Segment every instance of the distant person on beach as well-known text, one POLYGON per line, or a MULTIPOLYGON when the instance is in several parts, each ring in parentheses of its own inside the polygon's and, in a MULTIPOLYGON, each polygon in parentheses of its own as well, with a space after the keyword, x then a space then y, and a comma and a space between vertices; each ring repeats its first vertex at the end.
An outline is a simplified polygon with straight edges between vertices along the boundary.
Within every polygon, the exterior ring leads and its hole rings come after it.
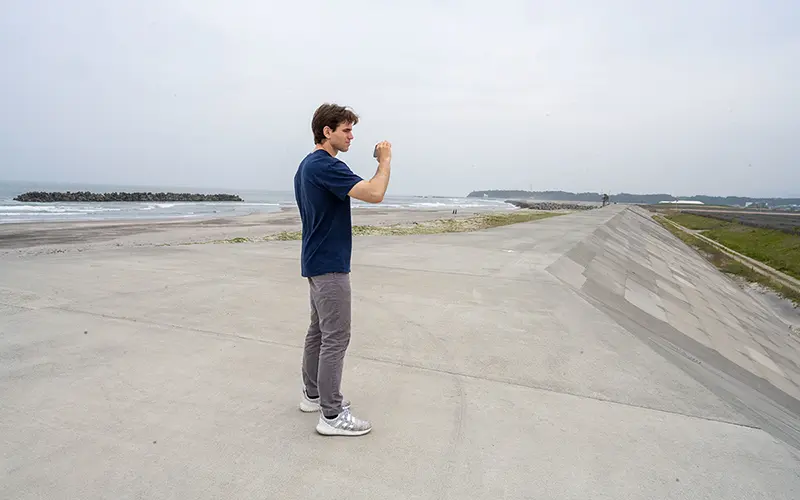
POLYGON ((345 163, 336 157, 339 152, 347 152, 354 137, 352 130, 360 119, 351 109, 334 104, 323 104, 314 113, 311 125, 316 148, 301 161, 294 179, 295 196, 302 222, 301 275, 308 280, 310 291, 310 324, 306 336, 302 366, 303 392, 299 408, 306 412, 320 411, 316 429, 320 434, 354 436, 366 434, 371 430, 370 422, 355 417, 350 410, 350 404, 340 392, 344 358, 350 340, 351 328, 351 302, 350 269, 352 246, 351 197, 370 203, 379 203, 383 200, 390 177, 391 143, 384 141, 376 145, 374 155, 378 163, 377 172, 370 180, 365 180, 351 171, 345 163))

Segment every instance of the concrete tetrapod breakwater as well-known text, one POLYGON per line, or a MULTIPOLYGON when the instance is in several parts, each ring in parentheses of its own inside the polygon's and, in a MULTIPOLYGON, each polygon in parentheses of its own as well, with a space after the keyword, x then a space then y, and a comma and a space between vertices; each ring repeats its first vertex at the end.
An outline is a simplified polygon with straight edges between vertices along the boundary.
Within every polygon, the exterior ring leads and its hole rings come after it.
POLYGON ((20 194, 14 198, 14 201, 40 203, 67 202, 213 202, 240 202, 244 200, 237 195, 231 194, 215 194, 159 192, 155 193, 149 192, 132 192, 94 193, 86 191, 72 192, 43 192, 33 191, 20 194))
POLYGON ((307 498, 333 494, 350 498, 498 499, 797 498, 800 489, 797 412, 800 342, 765 308, 635 207, 613 206, 471 233, 355 238, 353 270, 353 332, 342 388, 357 414, 373 421, 374 432, 362 438, 324 438, 315 433, 316 416, 298 412, 301 349, 309 314, 307 283, 299 276, 297 241, 123 248, 14 258, 0 261, 0 438, 4 444, 1 498, 307 498))

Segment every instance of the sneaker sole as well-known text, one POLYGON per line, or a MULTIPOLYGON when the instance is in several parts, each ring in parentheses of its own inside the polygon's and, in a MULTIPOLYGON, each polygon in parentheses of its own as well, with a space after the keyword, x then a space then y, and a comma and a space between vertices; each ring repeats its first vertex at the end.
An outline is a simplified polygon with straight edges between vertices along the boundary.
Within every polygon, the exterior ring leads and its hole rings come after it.
MULTIPOLYGON (((312 403, 304 400, 302 400, 299 405, 299 409, 303 412, 308 413, 318 412, 320 409, 320 405, 316 403, 312 403)), ((345 409, 350 407, 350 405, 342 405, 345 409)))
POLYGON ((371 427, 365 430, 357 431, 338 429, 320 422, 316 427, 316 431, 320 434, 326 436, 361 436, 369 433, 372 429, 371 427))
POLYGON ((305 401, 301 401, 299 408, 302 412, 310 413, 312 412, 316 412, 320 410, 320 408, 319 404, 309 402, 305 401))

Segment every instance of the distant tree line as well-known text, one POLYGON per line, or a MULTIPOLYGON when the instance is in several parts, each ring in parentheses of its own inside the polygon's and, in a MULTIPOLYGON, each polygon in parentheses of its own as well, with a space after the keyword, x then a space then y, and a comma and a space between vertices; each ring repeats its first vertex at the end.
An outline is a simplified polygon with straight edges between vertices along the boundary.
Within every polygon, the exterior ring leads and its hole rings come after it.
MULTIPOLYGON (((732 196, 724 197, 700 195, 680 197, 665 193, 645 194, 620 193, 610 196, 611 202, 643 204, 654 204, 664 201, 682 200, 691 201, 699 201, 705 204, 710 205, 744 206, 748 203, 767 203, 770 207, 793 205, 800 205, 800 198, 761 198, 739 197, 732 196)), ((524 199, 529 198, 556 201, 574 201, 593 202, 602 201, 604 193, 590 192, 577 193, 562 191, 537 191, 515 190, 487 190, 483 191, 472 191, 467 197, 484 197, 505 199, 512 198, 524 199)))
POLYGON ((161 192, 157 193, 147 192, 132 192, 94 193, 86 191, 80 192, 49 192, 31 191, 16 196, 13 200, 21 202, 39 202, 43 203, 52 202, 192 202, 215 201, 245 201, 237 195, 231 194, 210 194, 161 192))

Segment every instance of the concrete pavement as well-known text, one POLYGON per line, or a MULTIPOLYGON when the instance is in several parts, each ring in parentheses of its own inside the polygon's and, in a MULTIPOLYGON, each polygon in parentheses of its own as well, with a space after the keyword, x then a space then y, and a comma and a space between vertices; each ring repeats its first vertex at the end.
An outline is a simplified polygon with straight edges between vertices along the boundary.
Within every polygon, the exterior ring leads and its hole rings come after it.
POLYGON ((308 318, 308 286, 299 276, 298 241, 121 249, 48 255, 0 261, 0 436, 3 447, 0 498, 281 498, 517 498, 558 499, 743 498, 800 498, 800 385, 800 345, 779 320, 638 209, 614 205, 602 209, 472 233, 403 237, 357 237, 352 278, 354 297, 353 335, 342 387, 357 414, 373 421, 374 432, 361 438, 323 438, 314 432, 316 416, 298 412, 300 351, 308 318))

